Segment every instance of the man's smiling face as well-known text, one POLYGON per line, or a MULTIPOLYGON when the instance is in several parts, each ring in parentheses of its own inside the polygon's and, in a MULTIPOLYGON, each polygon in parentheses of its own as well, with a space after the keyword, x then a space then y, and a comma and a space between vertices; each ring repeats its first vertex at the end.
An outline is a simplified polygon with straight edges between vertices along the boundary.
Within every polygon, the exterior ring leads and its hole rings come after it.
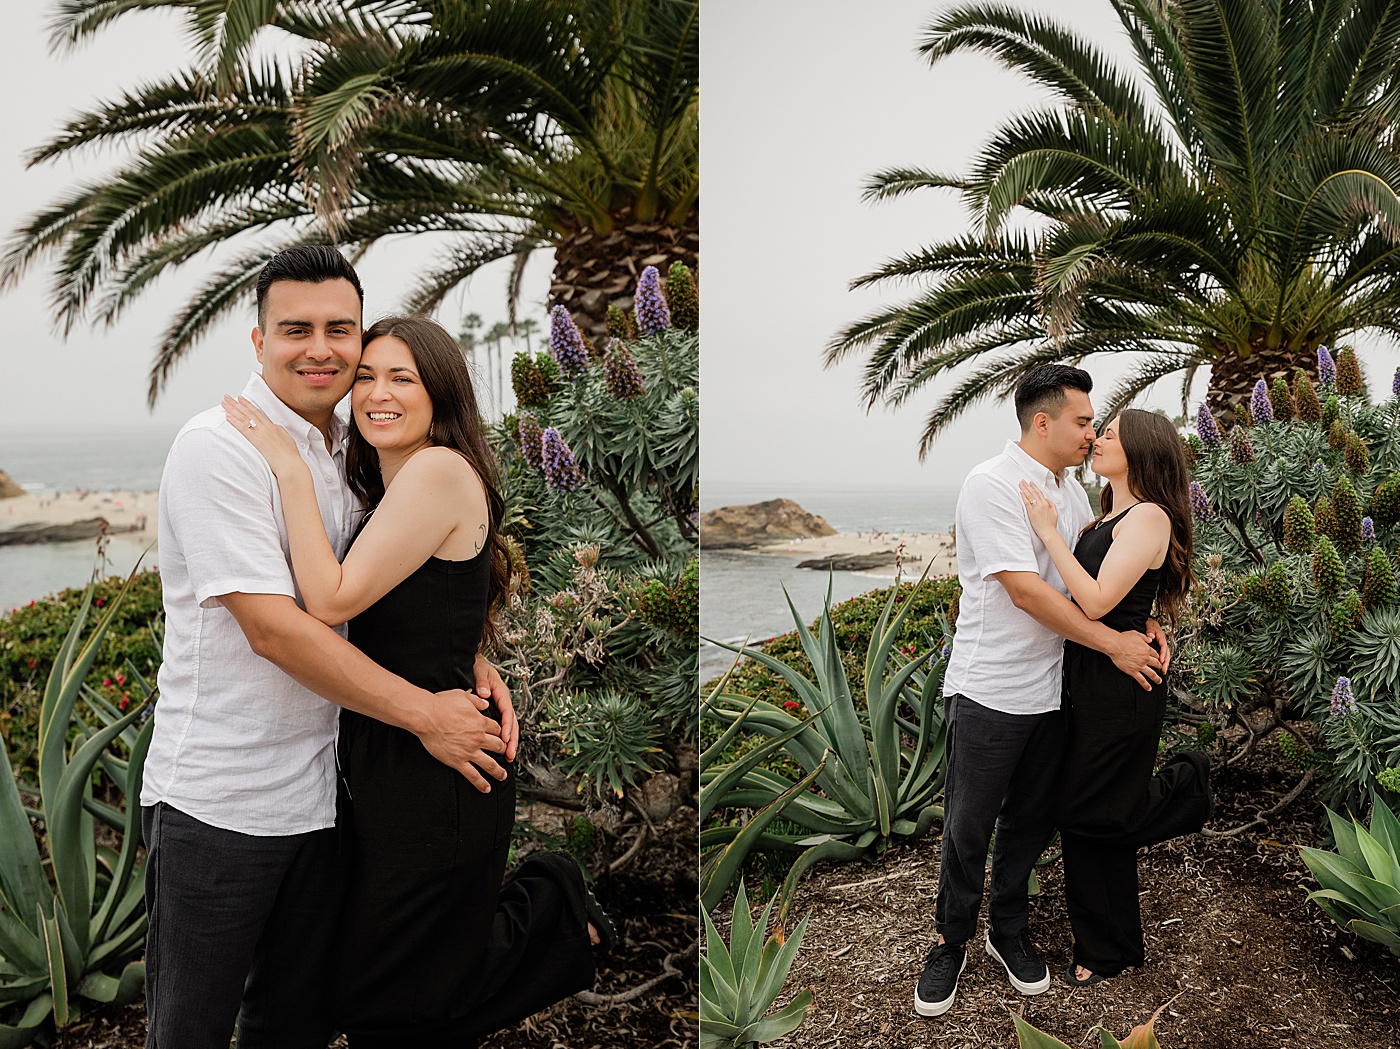
POLYGON ((252 336, 266 384, 281 401, 313 425, 325 428, 334 409, 350 389, 361 353, 361 309, 358 295, 350 281, 340 278, 321 282, 279 281, 268 287, 264 310, 264 325, 254 329, 252 336))

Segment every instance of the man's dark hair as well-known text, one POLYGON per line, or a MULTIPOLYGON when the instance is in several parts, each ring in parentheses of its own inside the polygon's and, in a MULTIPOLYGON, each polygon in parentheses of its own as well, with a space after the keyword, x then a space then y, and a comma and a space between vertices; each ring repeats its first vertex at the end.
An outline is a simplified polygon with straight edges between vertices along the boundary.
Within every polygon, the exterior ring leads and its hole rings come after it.
POLYGON ((357 294, 363 312, 364 294, 358 275, 348 260, 334 247, 327 245, 304 245, 281 251, 268 260, 259 274, 256 287, 258 326, 263 329, 266 324, 266 300, 269 289, 274 283, 284 281, 318 283, 343 278, 351 283, 357 294))
POLYGON ((1023 432, 1029 430, 1036 414, 1043 412, 1056 419, 1064 406, 1067 389, 1079 390, 1087 394, 1092 391, 1093 382, 1091 376, 1082 369, 1060 364, 1047 364, 1032 368, 1022 377, 1015 390, 1015 404, 1018 420, 1023 432))

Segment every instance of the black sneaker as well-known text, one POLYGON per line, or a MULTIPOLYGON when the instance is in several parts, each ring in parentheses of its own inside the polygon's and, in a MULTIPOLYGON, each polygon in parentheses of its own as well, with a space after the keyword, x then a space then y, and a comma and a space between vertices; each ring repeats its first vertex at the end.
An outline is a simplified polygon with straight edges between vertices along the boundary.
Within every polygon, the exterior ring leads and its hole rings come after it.
POLYGON ((1013 988, 1025 995, 1036 995, 1049 990, 1051 980, 1048 968, 1032 946, 1028 932, 1024 930, 1014 938, 994 938, 989 929, 986 939, 986 953, 1003 964, 1013 988))
POLYGON ((966 951, 963 945, 939 944, 932 948, 927 957, 925 967, 916 987, 913 1006, 917 1014, 924 1016, 938 1016, 949 1010, 955 999, 959 977, 966 964, 966 951))

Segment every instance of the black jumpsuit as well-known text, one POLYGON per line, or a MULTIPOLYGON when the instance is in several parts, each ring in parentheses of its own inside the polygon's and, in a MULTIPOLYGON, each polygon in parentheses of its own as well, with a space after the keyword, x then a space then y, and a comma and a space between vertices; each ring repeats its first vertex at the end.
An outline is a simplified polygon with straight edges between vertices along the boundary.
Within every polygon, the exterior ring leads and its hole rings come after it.
MULTIPOLYGON (((515 773, 482 794, 463 776, 434 759, 415 735, 347 710, 341 717, 339 748, 342 785, 338 817, 348 857, 348 892, 339 930, 336 1020, 354 1046, 475 1046, 477 1036, 495 1031, 592 984, 594 969, 586 922, 582 876, 572 858, 554 853, 530 858, 510 884, 501 888, 514 819, 515 773)), ((349 640, 384 668, 431 692, 474 688, 473 666, 487 607, 490 555, 486 551, 465 562, 432 558, 350 623, 349 640)))
MULTIPOLYGON (((1075 944, 1074 963, 1107 977, 1145 961, 1139 909, 1136 849, 1201 829, 1208 817, 1210 801, 1208 765, 1202 754, 1188 750, 1175 756, 1153 775, 1167 698, 1165 680, 1148 691, 1114 665, 1107 655, 1066 641, 1062 706, 1066 713, 1067 746, 1057 818, 1062 837, 1066 895, 1075 944)), ((1113 629, 1142 631, 1151 613, 1161 573, 1161 569, 1149 569, 1100 621, 1113 629)), ((1075 548, 1076 559, 1096 578, 1113 540, 1113 527, 1131 508, 1086 530, 1075 548)))

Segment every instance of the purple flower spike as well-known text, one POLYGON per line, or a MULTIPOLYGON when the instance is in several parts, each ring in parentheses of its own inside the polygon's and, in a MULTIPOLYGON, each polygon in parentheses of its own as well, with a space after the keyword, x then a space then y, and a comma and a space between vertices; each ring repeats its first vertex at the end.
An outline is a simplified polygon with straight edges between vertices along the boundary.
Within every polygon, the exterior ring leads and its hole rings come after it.
POLYGON ((655 266, 647 266, 643 271, 638 284, 635 302, 635 313, 638 327, 643 335, 648 335, 672 328, 670 312, 660 288, 659 273, 655 266))
POLYGON ((1318 346, 1318 366, 1319 382, 1324 383, 1334 383, 1336 378, 1336 365, 1326 346, 1318 346))
POLYGON ((589 363, 580 332, 565 307, 557 304, 551 311, 550 347, 552 356, 563 372, 569 376, 585 371, 589 363))
POLYGON ((1331 697, 1330 712, 1332 716, 1342 716, 1354 713, 1358 710, 1349 677, 1342 676, 1338 678, 1331 697))
POLYGON ((1214 515, 1214 511, 1206 494, 1199 482, 1192 481, 1189 487, 1191 507, 1196 520, 1203 522, 1214 515))
POLYGON ((1196 424, 1197 432, 1204 446, 1208 449, 1218 448, 1222 442, 1222 435, 1216 422, 1206 404, 1202 403, 1198 411, 1196 424))
POLYGON ((1237 425, 1230 433, 1230 448, 1232 457, 1236 463, 1244 464, 1254 462, 1256 457, 1252 444, 1244 428, 1237 425))
POLYGON ((1392 394, 1395 396, 1400 396, 1400 368, 1397 368, 1392 383, 1392 394))
POLYGON ((1253 420, 1256 424, 1273 420, 1275 416, 1265 380, 1261 378, 1255 385, 1250 402, 1250 413, 1253 420))
POLYGON ((579 487, 582 477, 571 451, 555 427, 544 428, 542 435, 542 450, 543 466, 547 482, 551 487, 565 491, 574 491, 579 487))
POLYGON ((1375 537, 1374 523, 1371 517, 1367 516, 1362 518, 1361 525, 1361 534, 1363 541, 1373 541, 1375 537))
POLYGON ((615 399, 624 400, 643 395, 645 391, 642 374, 632 354, 620 339, 613 338, 609 342, 603 361, 605 385, 609 392, 615 399))
POLYGON ((537 470, 543 470, 542 447, 542 430, 532 412, 522 410, 519 414, 518 431, 522 454, 531 467, 537 470))

